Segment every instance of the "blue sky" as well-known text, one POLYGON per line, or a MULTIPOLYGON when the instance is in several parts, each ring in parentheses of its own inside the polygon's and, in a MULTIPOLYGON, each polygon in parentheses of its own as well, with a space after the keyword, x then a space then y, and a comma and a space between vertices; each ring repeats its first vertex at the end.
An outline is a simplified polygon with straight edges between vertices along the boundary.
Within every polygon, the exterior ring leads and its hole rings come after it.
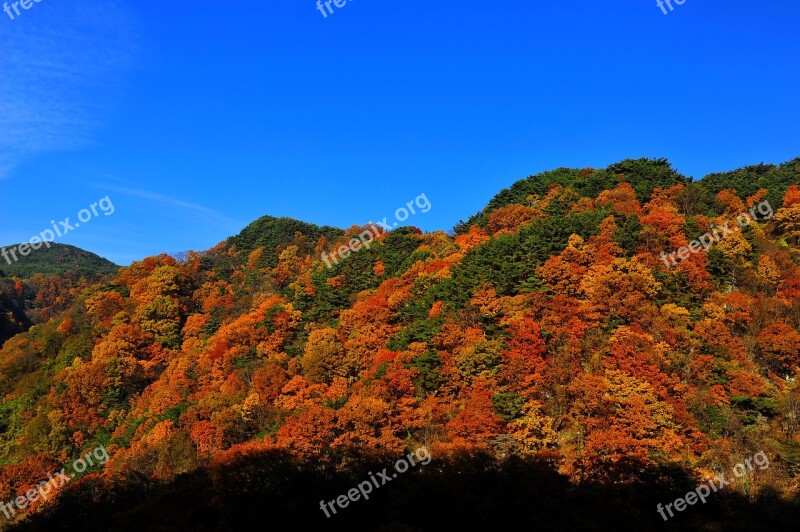
POLYGON ((778 163, 800 155, 798 3, 786 0, 773 2, 688 0, 666 16, 651 0, 544 2, 509 0, 501 2, 352 0, 324 19, 312 0, 202 1, 43 0, 12 20, 0 11, 0 245, 25 240, 102 198, 109 195, 115 207, 114 215, 98 217, 60 239, 124 264, 156 253, 209 248, 265 213, 344 227, 388 216, 423 192, 433 208, 408 220, 425 230, 446 229, 482 208, 496 192, 525 176, 561 166, 598 167, 629 157, 667 157, 684 174, 696 176, 763 161, 778 163))

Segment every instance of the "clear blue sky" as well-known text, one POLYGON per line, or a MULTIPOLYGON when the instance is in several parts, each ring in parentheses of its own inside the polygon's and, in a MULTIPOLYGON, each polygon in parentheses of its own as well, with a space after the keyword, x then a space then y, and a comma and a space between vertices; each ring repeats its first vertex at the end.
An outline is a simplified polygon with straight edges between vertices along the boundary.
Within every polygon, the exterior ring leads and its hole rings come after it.
POLYGON ((482 208, 495 193, 524 176, 561 166, 600 167, 627 157, 667 157, 684 174, 695 176, 763 161, 779 163, 800 155, 800 32, 800 3, 790 0, 769 2, 688 0, 665 17, 653 0, 543 2, 527 0, 484 2, 444 0, 353 0, 324 19, 312 0, 153 1, 43 0, 13 20, 0 11, 0 245, 26 240, 49 226, 109 194, 117 212, 91 221, 58 241, 86 248, 123 265, 151 254, 209 248, 265 213, 344 227, 382 218, 423 192, 433 209, 407 221, 426 230, 447 229, 482 208))

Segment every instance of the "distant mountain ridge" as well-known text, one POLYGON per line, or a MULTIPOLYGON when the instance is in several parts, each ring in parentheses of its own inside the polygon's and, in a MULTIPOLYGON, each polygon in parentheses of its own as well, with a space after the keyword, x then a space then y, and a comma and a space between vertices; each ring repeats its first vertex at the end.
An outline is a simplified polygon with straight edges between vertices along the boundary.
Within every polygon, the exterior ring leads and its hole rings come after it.
MULTIPOLYGON (((9 264, 9 260, 0 258, 0 278, 16 276, 25 279, 39 273, 46 275, 62 275, 70 270, 81 276, 101 276, 114 273, 120 268, 116 264, 91 252, 70 245, 60 244, 51 244, 50 247, 43 246, 24 257, 17 253, 18 260, 9 264)), ((3 246, 9 249, 18 247, 18 245, 3 246)))

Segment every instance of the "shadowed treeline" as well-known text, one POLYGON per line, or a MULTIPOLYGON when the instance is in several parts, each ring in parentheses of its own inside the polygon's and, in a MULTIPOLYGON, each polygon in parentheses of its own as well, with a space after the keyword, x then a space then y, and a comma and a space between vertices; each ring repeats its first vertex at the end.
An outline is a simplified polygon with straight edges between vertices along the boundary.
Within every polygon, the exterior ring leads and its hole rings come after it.
POLYGON ((783 502, 774 494, 764 494, 752 501, 733 493, 712 494, 705 505, 692 505, 665 524, 656 511, 656 503, 669 503, 696 487, 696 483, 678 471, 650 471, 643 475, 645 484, 624 486, 573 486, 546 463, 513 459, 500 463, 486 454, 464 454, 413 468, 370 494, 370 499, 353 502, 328 519, 319 508, 320 500, 332 500, 370 477, 368 473, 391 469, 396 457, 355 458, 347 472, 329 470, 279 451, 258 451, 180 477, 168 484, 159 484, 143 478, 128 478, 126 483, 106 486, 99 478, 86 479, 67 489, 56 505, 12 530, 151 531, 212 531, 272 529, 278 526, 304 530, 381 530, 385 531, 438 530, 729 530, 766 531, 793 530, 800 515, 800 505, 783 502))

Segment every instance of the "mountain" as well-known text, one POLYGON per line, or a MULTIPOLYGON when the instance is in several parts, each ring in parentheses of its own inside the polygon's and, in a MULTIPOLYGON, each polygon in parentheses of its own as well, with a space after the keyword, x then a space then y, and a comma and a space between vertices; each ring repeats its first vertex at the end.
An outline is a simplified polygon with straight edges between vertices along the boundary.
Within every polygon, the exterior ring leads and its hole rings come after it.
POLYGON ((341 229, 328 226, 322 227, 286 217, 278 218, 270 216, 263 216, 246 227, 238 234, 232 237, 225 243, 229 246, 235 246, 239 250, 247 254, 258 248, 264 248, 264 264, 274 267, 278 262, 279 250, 292 243, 299 246, 298 251, 303 254, 311 254, 320 237, 324 237, 329 240, 334 240, 344 234, 341 229), (302 239, 295 238, 299 235, 303 235, 302 239))
POLYGON ((712 194, 716 194, 725 189, 731 189, 744 196, 751 196, 761 189, 770 190, 767 199, 774 204, 779 204, 789 186, 797 183, 797 176, 800 172, 800 156, 781 165, 767 164, 750 165, 733 171, 709 174, 701 180, 702 186, 712 194))
POLYGON ((468 221, 457 226, 456 231, 460 233, 466 231, 472 225, 485 225, 487 216, 497 210, 510 205, 527 205, 545 195, 552 185, 568 188, 583 198, 596 198, 602 191, 612 190, 623 180, 632 186, 639 200, 648 198, 655 187, 666 188, 681 184, 687 185, 692 181, 677 172, 666 159, 643 159, 628 159, 611 165, 605 169, 579 169, 561 168, 532 176, 518 181, 492 198, 483 211, 471 217, 468 221))
MULTIPOLYGON (((52 244, 49 248, 44 246, 24 257, 15 251, 18 261, 13 261, 14 254, 7 253, 8 260, 0 257, 0 347, 8 339, 27 330, 34 324, 48 319, 55 314, 64 310, 72 304, 70 291, 89 281, 96 282, 106 276, 116 273, 119 267, 107 260, 87 251, 71 246, 59 244, 52 244)), ((18 249, 18 246, 5 246, 5 249, 18 249)))
MULTIPOLYGON (((61 286, 57 278, 37 279, 39 292, 54 302, 37 324, 0 347, 0 501, 13 500, 62 467, 75 478, 42 504, 11 516, 22 530, 72 529, 247 530, 268 523, 305 529, 388 530, 509 529, 790 530, 800 515, 800 173, 797 160, 769 168, 757 165, 692 181, 676 172, 666 160, 635 159, 600 169, 559 169, 523 179, 501 192, 452 234, 402 227, 353 248, 362 228, 338 229, 267 216, 207 252, 149 257, 100 280, 61 286), (728 488, 710 491, 704 504, 686 505, 688 495, 723 475, 728 488), (320 255, 350 245, 350 255, 328 263, 320 255), (85 467, 77 460, 94 452, 95 464, 85 467)), ((26 284, 14 281, 15 294, 25 293, 26 284)))
MULTIPOLYGON (((70 270, 80 276, 93 276, 98 277, 114 273, 118 270, 119 266, 95 254, 73 246, 53 243, 49 247, 43 246, 37 250, 31 251, 28 256, 23 256, 17 252, 18 261, 13 261, 13 256, 9 254, 7 259, 0 258, 0 278, 16 276, 22 278, 29 278, 38 273, 45 275, 63 275, 70 270)), ((3 246, 7 249, 17 249, 19 245, 3 246)))

